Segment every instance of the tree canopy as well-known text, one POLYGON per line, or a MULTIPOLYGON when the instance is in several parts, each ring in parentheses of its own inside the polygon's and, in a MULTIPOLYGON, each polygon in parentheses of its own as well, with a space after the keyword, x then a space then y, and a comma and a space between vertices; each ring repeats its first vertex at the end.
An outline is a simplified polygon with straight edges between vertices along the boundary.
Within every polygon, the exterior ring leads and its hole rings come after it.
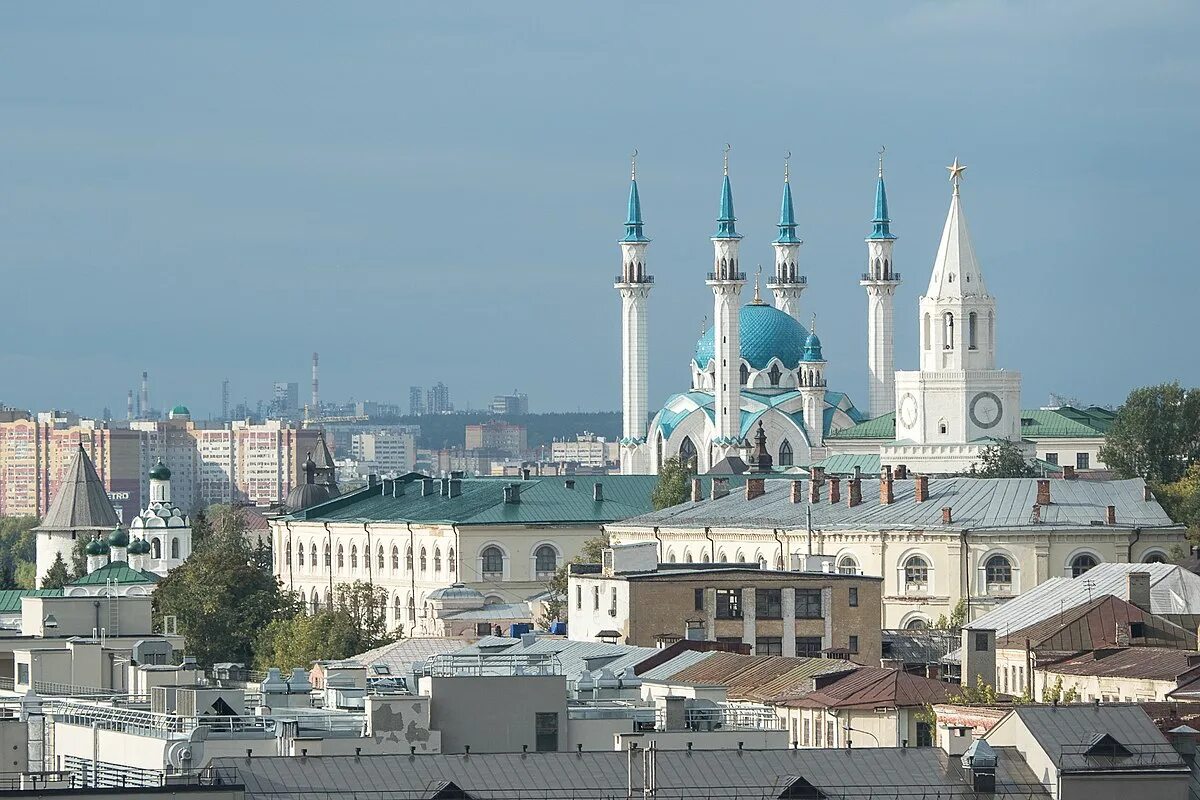
POLYGON ((53 563, 42 578, 42 584, 41 588, 50 589, 60 589, 70 582, 72 578, 62 557, 61 553, 57 553, 53 563))
POLYGON ((33 516, 15 516, 11 517, 0 517, 0 589, 32 588, 36 579, 36 535, 32 529, 37 525, 38 519, 33 516))
POLYGON ((583 544, 579 555, 568 562, 559 565, 546 585, 548 597, 544 604, 544 612, 537 622, 546 630, 554 622, 561 621, 566 622, 569 618, 568 586, 570 565, 575 563, 598 564, 602 562, 603 550, 611 544, 606 531, 599 536, 589 538, 583 544))
POLYGON ((1167 512, 1171 519, 1188 527, 1189 537, 1194 541, 1200 541, 1200 463, 1191 465, 1186 473, 1179 480, 1155 486, 1155 496, 1167 512))
POLYGON ((969 474, 975 477, 986 478, 1002 478, 1035 477, 1040 473, 1035 463, 1027 459, 1019 442, 1004 440, 984 448, 980 454, 980 463, 969 474))
POLYGON ((652 505, 655 510, 659 510, 673 506, 683 502, 689 497, 690 491, 689 481, 695 473, 694 463, 682 464, 678 457, 671 457, 663 463, 659 472, 658 481, 652 494, 652 505))
POLYGON ((1106 443, 1101 449, 1099 458, 1122 478, 1140 477, 1157 484, 1174 482, 1183 477, 1191 465, 1200 461, 1200 390, 1182 388, 1177 382, 1134 389, 1119 410, 1106 436, 1106 443))
POLYGON ((333 606, 308 615, 301 613, 274 620, 268 624, 256 642, 254 664, 261 669, 275 666, 285 670, 294 667, 308 667, 313 661, 345 659, 395 640, 397 635, 388 632, 386 623, 387 591, 360 580, 350 584, 338 584, 335 588, 335 600, 333 606))

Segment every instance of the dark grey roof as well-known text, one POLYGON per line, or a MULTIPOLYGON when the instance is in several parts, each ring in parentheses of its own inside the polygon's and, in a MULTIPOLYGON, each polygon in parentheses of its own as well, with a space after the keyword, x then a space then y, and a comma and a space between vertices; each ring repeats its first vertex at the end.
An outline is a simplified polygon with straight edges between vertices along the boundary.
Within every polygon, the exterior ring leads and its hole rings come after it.
POLYGON ((331 499, 326 486, 314 483, 302 483, 293 488, 289 493, 285 501, 285 510, 289 513, 294 513, 317 505, 331 499))
POLYGON ((1037 500, 1037 478, 929 478, 928 500, 917 503, 914 480, 894 480, 892 504, 880 503, 879 479, 862 479, 862 504, 850 508, 847 502, 848 490, 843 482, 840 503, 830 504, 828 483, 822 490, 823 503, 808 504, 808 480, 800 503, 791 503, 788 481, 767 481, 765 495, 747 501, 744 491, 732 491, 724 497, 684 503, 628 519, 619 526, 682 528, 723 527, 805 529, 807 512, 811 507, 813 527, 823 530, 1024 530, 1035 531, 1091 529, 1112 530, 1176 526, 1156 500, 1144 500, 1145 483, 1140 479, 1110 481, 1053 480, 1051 487, 1051 504, 1040 508, 1040 521, 1032 520, 1032 509, 1037 500), (1103 524, 1109 504, 1115 506, 1117 525, 1109 526, 1103 524), (942 508, 952 508, 952 523, 943 523, 942 508))
POLYGON ((108 531, 121 523, 92 462, 81 445, 76 450, 45 516, 37 530, 50 531, 72 531, 95 530, 108 531))
MULTIPOLYGON (((614 751, 571 752, 558 753, 442 755, 406 755, 293 757, 217 758, 211 762, 212 772, 230 783, 245 783, 247 798, 323 800, 351 796, 412 799, 431 797, 430 787, 449 780, 475 798, 606 798, 627 796, 629 763, 627 753, 614 751)), ((866 796, 884 789, 891 796, 975 797, 968 775, 955 758, 947 757, 938 747, 903 748, 658 751, 656 765, 657 798, 778 798, 800 780, 831 796, 866 796)), ((1049 796, 1014 748, 999 747, 995 797, 1045 798, 1049 796)), ((632 762, 634 793, 642 794, 642 757, 632 762)))

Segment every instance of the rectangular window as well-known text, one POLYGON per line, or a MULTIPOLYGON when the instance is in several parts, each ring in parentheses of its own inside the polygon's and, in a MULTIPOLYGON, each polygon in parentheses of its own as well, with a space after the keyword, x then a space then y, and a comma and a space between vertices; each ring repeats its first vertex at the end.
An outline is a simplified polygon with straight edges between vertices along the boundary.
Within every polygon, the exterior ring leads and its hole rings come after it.
POLYGON ((741 637, 733 636, 735 637, 717 637, 716 642, 723 644, 729 644, 738 645, 744 643, 741 637))
POLYGON ((700 611, 704 610, 704 588, 696 588, 694 591, 694 609, 700 611))
POLYGON ((761 619, 782 619, 782 589, 764 589, 760 588, 755 591, 756 604, 755 608, 756 618, 761 619))
POLYGON ((852 654, 857 654, 859 651, 859 637, 856 635, 849 635, 849 644, 848 648, 852 654))
POLYGON ((782 637, 756 637, 754 655, 782 655, 782 637))
POLYGON ((814 724, 814 747, 823 747, 823 727, 819 719, 814 724))
POLYGON ((858 587, 849 587, 849 599, 848 603, 849 607, 858 607, 859 604, 858 599, 858 587))
POLYGON ((716 589, 716 619, 741 619, 743 615, 741 605, 741 589, 716 589))
POLYGON ((795 593, 796 619, 822 619, 821 589, 797 589, 795 593))
POLYGON ((1045 458, 1044 460, 1053 465, 1058 465, 1059 458, 1057 452, 1050 452, 1045 454, 1045 458))
POLYGON ((831 721, 826 721, 826 746, 831 748, 836 747, 835 736, 835 724, 831 721))
POLYGON ((558 752, 558 739, 559 721, 557 712, 537 712, 535 716, 535 729, 536 741, 535 746, 537 752, 558 752))
POLYGON ((796 656, 801 657, 819 657, 822 649, 822 637, 801 636, 796 638, 796 656))
POLYGON ((1144 638, 1145 634, 1144 623, 1140 621, 1131 621, 1129 624, 1130 638, 1144 638))
POLYGON ((977 632, 975 636, 975 646, 974 648, 976 652, 985 652, 989 649, 988 644, 988 634, 985 632, 977 632))
POLYGON ((1076 460, 1076 469, 1090 469, 1090 454, 1085 452, 1083 453, 1077 453, 1076 460))
POLYGON ((27 663, 17 663, 17 676, 16 683, 23 685, 30 685, 30 665, 27 663))
POLYGON ((576 590, 576 608, 581 610, 582 606, 582 586, 577 585, 576 590))
POLYGON ((803 734, 802 739, 802 744, 807 747, 811 745, 811 721, 808 719, 804 719, 802 725, 802 730, 803 734))

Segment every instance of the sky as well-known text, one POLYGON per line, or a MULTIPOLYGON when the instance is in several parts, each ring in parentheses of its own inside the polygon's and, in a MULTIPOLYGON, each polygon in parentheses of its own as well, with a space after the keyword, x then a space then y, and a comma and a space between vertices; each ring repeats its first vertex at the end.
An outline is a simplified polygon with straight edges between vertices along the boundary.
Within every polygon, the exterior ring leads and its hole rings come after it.
POLYGON ((322 398, 407 402, 408 386, 446 382, 456 405, 479 407, 499 392, 527 391, 532 411, 620 409, 620 305, 614 288, 633 148, 655 284, 649 303, 650 407, 688 386, 688 362, 713 299, 706 286, 726 142, 745 271, 772 265, 784 159, 788 152, 807 288, 801 306, 817 316, 831 387, 867 404, 864 271, 878 150, 884 144, 896 266, 904 278, 896 299, 896 368, 916 369, 917 299, 925 289, 951 194, 944 167, 957 156, 968 166, 961 196, 982 269, 998 307, 998 365, 1023 372, 1023 405, 1046 405, 1052 392, 1087 403, 1119 404, 1132 387, 1171 380, 1200 385, 1194 335, 1200 274, 1192 243, 1200 114, 1200 6, 1188 0, 779 3, 395 3, 5 3, 0 10, 0 403, 124 414, 126 392, 149 369, 154 407, 186 403, 197 417, 220 411, 221 380, 229 378, 233 402, 268 398, 273 380, 296 380, 307 395, 311 351, 320 351, 322 398))

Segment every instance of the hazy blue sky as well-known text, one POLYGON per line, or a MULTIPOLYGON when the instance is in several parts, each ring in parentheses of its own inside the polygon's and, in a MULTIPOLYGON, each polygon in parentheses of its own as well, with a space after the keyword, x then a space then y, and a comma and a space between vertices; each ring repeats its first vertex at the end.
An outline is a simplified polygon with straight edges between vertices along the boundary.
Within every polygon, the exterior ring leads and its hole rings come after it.
POLYGON ((221 379, 230 378, 234 402, 266 396, 274 379, 307 382, 310 351, 321 351, 323 397, 407 401, 407 386, 446 381, 460 406, 515 387, 529 393, 533 410, 619 408, 619 301, 613 289, 632 147, 640 149, 639 176, 655 288, 650 299, 651 406, 687 385, 687 363, 712 296, 704 284, 718 203, 722 145, 732 142, 731 169, 744 265, 771 264, 784 152, 789 151, 808 289, 802 302, 818 314, 832 388, 847 390, 865 408, 865 297, 856 280, 864 267, 877 149, 886 143, 893 230, 898 234, 897 367, 916 368, 916 302, 926 285, 950 194, 944 168, 957 154, 969 167, 962 194, 981 264, 999 307, 1000 365, 1024 372, 1024 404, 1043 405, 1052 391, 1099 403, 1118 403, 1132 386, 1171 379, 1200 384, 1195 338, 1200 265, 1196 257, 1200 6, 1193 2, 937 2, 919 3, 440 3, 7 3, 0 6, 0 292, 0 401, 22 406, 124 411, 125 391, 149 368, 155 406, 186 402, 197 414, 219 410, 221 379))

